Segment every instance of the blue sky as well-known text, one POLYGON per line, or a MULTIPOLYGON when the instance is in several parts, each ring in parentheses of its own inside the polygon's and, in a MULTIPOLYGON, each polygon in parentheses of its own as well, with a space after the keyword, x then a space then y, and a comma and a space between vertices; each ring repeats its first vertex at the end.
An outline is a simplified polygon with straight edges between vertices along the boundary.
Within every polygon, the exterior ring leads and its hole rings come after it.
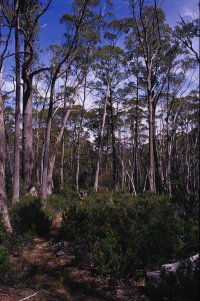
MULTIPOLYGON (((52 43, 58 43, 62 41, 64 29, 64 26, 59 23, 59 19, 64 13, 69 12, 71 1, 69 0, 53 0, 51 5, 49 9, 46 13, 42 18, 40 23, 46 26, 41 29, 40 40, 40 44, 42 48, 43 48, 52 43)), ((196 13, 197 15, 197 4, 198 0, 163 0, 165 1, 160 0, 160 3, 163 2, 162 6, 165 12, 166 16, 166 21, 173 27, 179 19, 179 15, 183 16, 187 18, 192 15, 196 13)), ((114 13, 116 18, 120 18, 124 17, 129 16, 129 12, 128 5, 127 1, 123 0, 114 0, 114 13)), ((155 2, 152 0, 147 1, 150 5, 155 2)))

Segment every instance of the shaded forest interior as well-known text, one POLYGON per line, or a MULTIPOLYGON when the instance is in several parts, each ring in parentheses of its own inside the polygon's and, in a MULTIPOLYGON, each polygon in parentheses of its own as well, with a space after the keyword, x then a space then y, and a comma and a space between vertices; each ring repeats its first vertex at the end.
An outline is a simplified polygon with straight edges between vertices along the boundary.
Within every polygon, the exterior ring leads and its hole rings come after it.
POLYGON ((199 239, 198 215, 199 183, 199 134, 200 62, 198 44, 200 36, 200 21, 199 17, 200 3, 196 3, 196 11, 192 17, 177 17, 177 24, 173 26, 167 23, 162 1, 131 0, 123 1, 128 13, 114 14, 119 1, 101 0, 74 0, 66 5, 66 12, 60 16, 61 42, 47 43, 44 50, 40 35, 44 29, 49 37, 51 33, 43 22, 44 16, 48 17, 51 8, 56 6, 56 0, 0 0, 0 199, 0 283, 4 286, 1 300, 13 300, 14 296, 4 294, 6 289, 16 286, 23 291, 22 284, 27 285, 27 294, 19 294, 19 299, 36 292, 35 300, 146 300, 198 300, 198 271, 188 263, 184 271, 180 269, 170 277, 164 275, 155 294, 155 287, 144 288, 144 279, 147 271, 160 270, 163 264, 185 260, 198 253, 199 239), (69 293, 70 278, 76 270, 95 283, 76 295, 69 293), (33 286, 30 281, 32 273, 30 266, 37 263, 37 254, 32 262, 30 249, 38 242, 37 252, 42 256, 35 268, 33 286), (56 286, 55 292, 48 291, 47 284, 56 286), (36 279, 39 274, 47 276, 47 280, 36 279), (51 275, 54 268, 63 271, 51 275), (45 269, 45 251, 48 258, 45 269))

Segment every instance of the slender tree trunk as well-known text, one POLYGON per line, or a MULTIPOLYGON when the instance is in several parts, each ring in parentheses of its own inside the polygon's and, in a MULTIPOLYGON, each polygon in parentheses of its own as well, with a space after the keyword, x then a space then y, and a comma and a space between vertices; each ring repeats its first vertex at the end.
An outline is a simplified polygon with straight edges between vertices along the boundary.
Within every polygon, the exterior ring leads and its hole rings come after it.
POLYGON ((149 181, 150 191, 154 192, 156 191, 155 186, 155 175, 154 158, 154 126, 153 113, 153 109, 152 100, 149 94, 148 105, 149 123, 149 181))
POLYGON ((62 125, 56 139, 56 141, 55 143, 49 159, 48 173, 47 176, 47 193, 48 195, 52 194, 52 181, 53 173, 55 162, 56 157, 58 148, 61 142, 63 135, 66 123, 69 117, 72 110, 73 104, 72 102, 71 102, 66 112, 62 122, 62 125))
POLYGON ((84 92, 83 99, 83 110, 81 116, 80 123, 80 127, 78 132, 77 153, 77 160, 76 177, 76 189, 78 193, 79 191, 79 183, 80 167, 80 157, 81 141, 82 129, 83 125, 84 109, 86 98, 86 88, 87 80, 87 76, 85 76, 84 85, 84 90, 83 94, 84 92))
POLYGON ((129 189, 131 190, 133 195, 136 196, 137 196, 137 194, 135 188, 134 180, 133 178, 128 171, 128 170, 125 166, 123 160, 120 158, 119 158, 121 162, 121 164, 125 171, 129 179, 131 188, 129 189))
POLYGON ((172 143, 171 139, 170 142, 168 139, 167 148, 167 189, 169 196, 172 196, 172 192, 171 179, 171 166, 172 150, 172 143))
POLYGON ((3 103, 2 96, 0 90, 0 142, 1 140, 0 147, 0 209, 2 216, 4 224, 6 228, 9 233, 12 233, 12 227, 10 223, 9 215, 8 211, 7 202, 6 192, 5 185, 5 133, 4 122, 3 103))
POLYGON ((47 122, 45 137, 44 148, 43 164, 42 173, 41 193, 43 199, 46 199, 47 197, 47 188, 48 182, 47 184, 48 174, 48 169, 49 151, 50 144, 51 130, 52 119, 53 107, 54 89, 55 82, 51 87, 50 98, 49 102, 49 106, 47 122))
POLYGON ((113 110, 112 95, 112 91, 110 86, 110 95, 109 99, 110 109, 110 121, 111 129, 112 147, 112 182, 113 190, 117 190, 117 157, 116 153, 115 132, 115 118, 113 110))
POLYGON ((9 140, 8 134, 5 128, 5 133, 6 149, 6 160, 8 164, 8 166, 9 176, 11 177, 11 181, 13 185, 13 164, 10 153, 9 140))
POLYGON ((77 153, 77 161, 76 176, 76 191, 79 192, 79 182, 80 166, 80 133, 78 134, 78 138, 77 153))
POLYGON ((95 192, 99 191, 98 190, 99 183, 99 179, 100 163, 102 155, 103 139, 105 123, 106 119, 107 110, 107 106, 110 90, 110 82, 108 82, 106 94, 104 104, 104 108, 102 121, 101 126, 100 135, 99 139, 100 138, 98 150, 98 154, 96 168, 95 178, 94 187, 95 192))
POLYGON ((16 89, 15 110, 15 126, 14 147, 14 158, 13 179, 13 189, 12 202, 15 203, 19 201, 19 192, 20 170, 20 107, 21 87, 20 83, 21 79, 20 64, 20 43, 19 12, 19 0, 15 0, 15 14, 16 18, 15 35, 15 63, 16 85, 16 89))
POLYGON ((137 72, 137 80, 136 103, 136 107, 135 124, 135 139, 134 156, 134 174, 135 186, 136 192, 138 189, 138 143, 139 145, 138 140, 138 121, 139 97, 139 77, 137 72))
POLYGON ((62 150, 61 159, 60 174, 60 190, 63 190, 64 186, 64 156, 65 146, 64 135, 63 133, 62 142, 62 150))
POLYGON ((38 99, 36 102, 36 128, 37 126, 36 131, 36 152, 35 157, 36 161, 35 166, 36 164, 36 182, 38 186, 40 183, 40 170, 39 166, 40 168, 39 155, 39 141, 40 143, 39 134, 40 125, 39 123, 39 119, 38 112, 39 114, 38 103, 38 99))

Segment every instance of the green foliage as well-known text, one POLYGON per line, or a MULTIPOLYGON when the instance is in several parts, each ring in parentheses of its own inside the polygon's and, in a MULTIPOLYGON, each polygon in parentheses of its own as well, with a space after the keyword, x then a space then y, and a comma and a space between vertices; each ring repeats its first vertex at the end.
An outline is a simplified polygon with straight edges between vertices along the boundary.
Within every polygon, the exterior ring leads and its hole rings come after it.
POLYGON ((1 212, 0 214, 0 243, 2 243, 7 237, 7 233, 4 225, 2 219, 1 212))
POLYGON ((56 194, 52 194, 54 195, 50 195, 45 202, 46 207, 49 209, 51 209, 57 212, 60 211, 64 210, 68 205, 69 207, 69 202, 66 198, 65 196, 56 194))
POLYGON ((7 248, 4 246, 0 246, 0 283, 5 283, 11 280, 12 278, 13 272, 12 274, 11 266, 9 258, 9 256, 7 248))
POLYGON ((42 236, 44 236, 48 234, 50 230, 51 222, 49 217, 47 213, 44 211, 42 201, 38 198, 25 197, 24 199, 20 200, 20 202, 16 204, 16 205, 12 207, 11 216, 13 227, 16 233, 23 234, 28 234, 26 233, 34 234, 42 236))
POLYGON ((196 251, 197 241, 196 221, 189 219, 189 227, 187 224, 188 220, 184 220, 179 211, 180 208, 169 198, 150 193, 136 198, 125 195, 113 195, 107 192, 104 196, 97 195, 88 196, 81 202, 76 202, 65 211, 60 234, 63 239, 71 239, 76 258, 90 261, 97 269, 100 273, 112 275, 119 278, 131 275, 136 276, 138 270, 153 269, 160 267, 161 264, 189 256, 196 251), (190 236, 190 248, 188 248, 186 240, 190 236), (187 238, 184 233, 187 226, 187 238))

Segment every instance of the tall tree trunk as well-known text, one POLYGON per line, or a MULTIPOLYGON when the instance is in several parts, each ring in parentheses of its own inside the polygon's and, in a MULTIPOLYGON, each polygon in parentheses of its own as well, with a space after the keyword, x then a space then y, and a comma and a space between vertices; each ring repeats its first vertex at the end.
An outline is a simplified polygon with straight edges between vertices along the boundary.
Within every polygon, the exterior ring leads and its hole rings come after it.
POLYGON ((19 201, 19 191, 20 169, 20 103, 21 91, 20 93, 21 88, 20 81, 21 81, 20 62, 20 35, 19 14, 19 0, 15 0, 15 15, 16 19, 15 34, 15 63, 16 85, 16 89, 15 110, 15 126, 14 147, 14 158, 13 179, 13 189, 12 202, 15 203, 19 201))
POLYGON ((153 107, 152 100, 150 95, 148 95, 148 105, 149 123, 149 181, 150 191, 154 192, 156 191, 155 186, 155 175, 154 158, 154 128, 153 111, 153 107))
POLYGON ((65 146, 64 135, 63 133, 62 142, 62 148, 61 159, 60 174, 60 190, 63 190, 64 186, 64 156, 65 146))
POLYGON ((106 119, 107 111, 107 106, 110 90, 110 82, 108 82, 106 94, 104 104, 104 108, 102 121, 101 126, 99 141, 98 154, 96 168, 95 178, 94 187, 95 192, 99 191, 98 190, 99 183, 99 179, 100 163, 102 155, 103 139, 105 123, 106 119))
POLYGON ((117 159, 115 137, 115 118, 113 110, 114 110, 113 106, 112 97, 112 91, 110 86, 110 95, 109 99, 110 109, 110 123, 111 129, 112 147, 112 182, 113 190, 117 190, 117 159))
POLYGON ((38 100, 36 100, 36 128, 37 126, 36 131, 36 144, 35 151, 36 149, 35 154, 36 164, 35 162, 36 168, 36 182, 38 186, 40 183, 40 168, 39 151, 39 144, 40 140, 39 135, 40 126, 39 119, 39 115, 38 100))
POLYGON ((83 101, 83 105, 81 117, 80 121, 80 125, 78 133, 77 150, 77 160, 76 177, 76 189, 78 193, 79 191, 79 183, 80 167, 80 157, 81 141, 82 129, 83 125, 84 109, 86 98, 86 88, 87 80, 87 76, 85 76, 84 82, 83 101))
POLYGON ((136 192, 138 189, 138 145, 139 145, 138 141, 139 137, 138 132, 138 120, 139 102, 139 76, 137 71, 136 88, 136 103, 135 108, 136 112, 135 117, 135 130, 134 128, 135 136, 134 153, 134 174, 135 186, 136 192))
MULTIPOLYGON (((8 211, 7 202, 6 192, 5 185, 5 133, 4 122, 3 103, 2 96, 0 90, 0 142, 1 140, 0 145, 0 209, 2 216, 4 224, 6 228, 9 233, 12 233, 12 227, 10 223, 9 215, 8 211)), ((1 86, 1 82, 0 83, 1 86)))
MULTIPOLYGON (((33 145, 32 122, 32 77, 31 73, 32 65, 32 56, 30 57, 29 53, 31 52, 30 48, 25 39, 25 44, 24 49, 25 53, 24 58, 24 62, 22 68, 22 77, 24 82, 23 89, 23 118, 22 151, 23 176, 25 191, 29 191, 31 189, 33 180, 33 145)), ((33 41, 29 41, 30 44, 33 41)))
POLYGON ((61 142, 63 135, 66 123, 69 117, 72 110, 73 104, 73 102, 72 101, 67 109, 62 122, 62 125, 56 139, 56 141, 55 143, 49 159, 48 173, 47 176, 47 193, 48 195, 52 194, 52 181, 53 173, 55 162, 56 157, 58 148, 61 142))
POLYGON ((48 169, 49 151, 50 144, 51 132, 52 117, 53 109, 53 103, 54 93, 54 89, 55 81, 52 86, 51 84, 50 98, 49 103, 49 107, 48 114, 47 123, 45 135, 44 149, 43 162, 42 175, 41 192, 42 198, 45 199, 47 198, 47 188, 48 182, 47 184, 48 173, 48 169))

